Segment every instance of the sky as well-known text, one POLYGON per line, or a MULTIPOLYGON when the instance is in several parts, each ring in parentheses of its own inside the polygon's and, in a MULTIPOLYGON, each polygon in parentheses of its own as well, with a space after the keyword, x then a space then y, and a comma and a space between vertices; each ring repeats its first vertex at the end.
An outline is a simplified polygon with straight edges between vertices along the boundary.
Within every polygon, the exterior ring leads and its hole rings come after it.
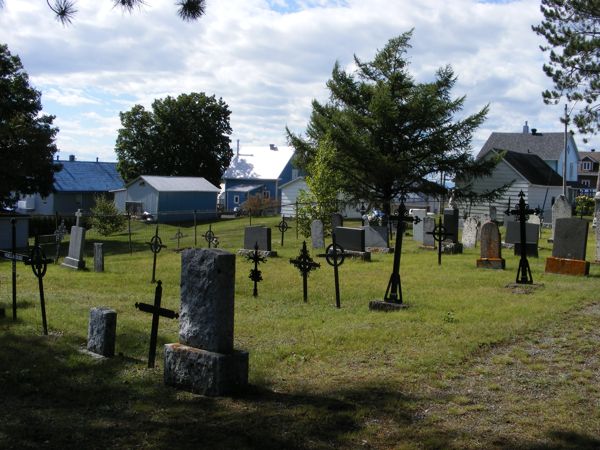
MULTIPOLYGON (((111 0, 76 0, 77 15, 67 27, 57 21, 44 0, 5 0, 0 13, 0 43, 7 44, 10 52, 19 56, 33 86, 42 93, 43 113, 56 116, 55 124, 60 129, 57 140, 61 160, 72 154, 79 160, 117 161, 114 146, 120 124, 119 114, 139 103, 149 110, 153 100, 197 91, 223 99, 231 109, 232 145, 249 146, 287 145, 285 128, 303 134, 310 116, 312 100, 328 101, 326 85, 336 61, 349 72, 355 71, 354 56, 367 62, 392 38, 414 28, 409 54, 410 72, 418 83, 432 81, 438 68, 450 64, 459 78, 452 92, 455 97, 466 96, 465 105, 457 120, 490 105, 488 118, 473 137, 472 150, 476 155, 491 132, 521 132, 526 121, 540 132, 559 132, 564 129, 559 120, 565 104, 544 105, 540 92, 553 86, 541 69, 548 56, 538 48, 545 42, 530 29, 542 20, 539 0, 295 0, 206 0, 206 14, 196 22, 185 22, 178 18, 174 0, 146 0, 146 6, 130 14, 114 7, 111 0)), ((594 149, 594 139, 585 145, 581 135, 575 135, 579 150, 594 149)))

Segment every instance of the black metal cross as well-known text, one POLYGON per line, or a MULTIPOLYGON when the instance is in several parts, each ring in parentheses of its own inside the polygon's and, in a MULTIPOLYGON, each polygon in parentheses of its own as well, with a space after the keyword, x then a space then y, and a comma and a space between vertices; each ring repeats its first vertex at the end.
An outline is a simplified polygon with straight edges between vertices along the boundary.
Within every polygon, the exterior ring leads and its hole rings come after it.
POLYGON ((248 260, 254 263, 254 268, 250 272, 249 278, 254 282, 253 292, 253 296, 258 296, 257 283, 263 280, 262 274, 258 267, 258 263, 266 263, 266 257, 260 256, 258 242, 256 242, 254 247, 254 251, 249 255, 247 256, 248 260))
POLYGON ((516 283, 521 284, 532 284, 533 280, 527 256, 526 241, 526 223, 529 217, 529 214, 534 214, 539 215, 540 209, 538 208, 532 209, 525 203, 523 190, 519 194, 520 199, 517 205, 517 209, 512 210, 508 209, 504 213, 508 215, 513 215, 520 221, 520 238, 521 252, 519 265, 516 278, 516 283))
POLYGON ((60 247, 62 241, 67 232, 67 230, 63 219, 60 224, 55 231, 54 234, 56 241, 55 259, 54 262, 56 264, 58 263, 60 247))
POLYGON ((178 228, 178 229, 173 238, 171 239, 176 240, 177 240, 177 250, 179 250, 180 246, 180 239, 186 236, 180 231, 180 228, 178 228))
POLYGON ((442 253, 443 241, 449 237, 455 234, 447 232, 442 222, 442 218, 440 217, 437 224, 432 232, 426 232, 426 234, 430 234, 437 243, 438 245, 438 265, 441 265, 442 253))
POLYGON ((294 265, 301 273, 303 280, 303 296, 304 302, 307 302, 307 296, 308 292, 307 285, 307 279, 310 271, 320 268, 320 264, 314 261, 311 257, 307 249, 306 245, 306 241, 303 241, 303 245, 299 255, 296 259, 290 259, 290 263, 294 265))
POLYGON ((215 244, 215 248, 217 247, 218 241, 213 231, 212 230, 212 226, 213 225, 209 224, 209 230, 204 233, 204 238, 207 242, 208 244, 208 248, 211 248, 212 245, 215 244))
POLYGON ((155 364, 156 349, 159 320, 160 316, 172 319, 178 318, 179 316, 176 312, 161 307, 162 291, 162 283, 159 279, 155 291, 154 305, 143 303, 135 303, 135 307, 141 311, 151 313, 152 315, 152 323, 150 339, 150 344, 148 360, 148 367, 153 368, 155 364))
POLYGON ((336 243, 335 232, 332 232, 332 243, 326 249, 326 260, 329 265, 333 266, 334 270, 334 279, 336 298, 336 307, 339 308, 341 307, 339 286, 339 278, 338 269, 343 263, 345 258, 344 251, 343 247, 336 243))
POLYGON ((152 276, 151 283, 155 283, 155 277, 156 265, 157 255, 162 249, 168 247, 162 244, 162 241, 158 234, 158 224, 155 230, 155 234, 152 238, 148 243, 153 254, 153 263, 152 276))
POLYGON ((402 304, 401 280, 400 275, 400 261, 402 245, 402 241, 405 228, 405 223, 410 222, 416 224, 420 222, 420 218, 417 216, 413 217, 408 215, 406 208, 404 204, 404 199, 402 199, 396 215, 389 218, 393 220, 397 221, 396 228, 396 238, 393 265, 393 269, 386 291, 384 298, 384 301, 398 304, 402 304))
POLYGON ((44 289, 43 284, 43 277, 45 276, 47 269, 47 264, 53 262, 53 259, 46 258, 43 250, 38 243, 38 239, 36 235, 34 246, 31 251, 29 256, 25 262, 25 265, 30 265, 34 274, 38 279, 38 284, 42 316, 42 320, 44 332, 44 336, 48 334, 45 305, 44 289))
POLYGON ((278 225, 278 228, 281 233, 281 246, 285 245, 284 244, 284 236, 285 232, 289 229, 289 226, 287 222, 286 221, 285 216, 283 216, 282 219, 278 225))

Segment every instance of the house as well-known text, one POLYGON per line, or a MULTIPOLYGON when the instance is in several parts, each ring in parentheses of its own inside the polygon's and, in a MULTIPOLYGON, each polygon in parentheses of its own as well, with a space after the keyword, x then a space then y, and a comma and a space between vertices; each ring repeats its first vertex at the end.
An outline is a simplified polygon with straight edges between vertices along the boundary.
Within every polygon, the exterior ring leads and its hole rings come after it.
POLYGON ((594 195, 597 185, 600 162, 600 153, 594 150, 587 152, 579 151, 580 161, 578 168, 578 181, 582 188, 583 194, 590 195, 594 195))
POLYGON ((61 170, 55 173, 52 193, 46 197, 36 194, 26 196, 17 203, 17 212, 39 215, 52 215, 56 214, 73 215, 77 210, 88 211, 95 205, 95 196, 104 195, 111 197, 110 191, 123 187, 123 181, 117 171, 117 162, 77 161, 74 155, 70 155, 68 160, 60 161, 57 157, 55 164, 62 166, 61 170))
POLYGON ((29 225, 29 216, 13 212, 5 211, 1 210, 0 213, 0 249, 7 250, 12 250, 12 220, 15 219, 15 245, 18 250, 28 249, 29 225))
MULTIPOLYGON (((501 198, 492 203, 465 205, 460 205, 461 215, 483 216, 489 213, 491 205, 496 208, 498 221, 504 221, 504 212, 510 203, 511 207, 515 206, 519 199, 519 192, 524 191, 526 203, 532 208, 538 207, 543 210, 543 216, 546 221, 551 220, 551 207, 555 198, 562 194, 562 178, 541 158, 537 154, 506 151, 504 157, 495 168, 491 176, 474 180, 471 187, 475 192, 482 193, 490 191, 512 182, 510 187, 501 198)), ((484 157, 488 157, 501 150, 490 150, 484 157)), ((457 182, 457 188, 464 186, 465 182, 457 182)))
POLYGON ((161 223, 193 220, 195 215, 198 220, 210 220, 217 217, 217 196, 220 192, 220 188, 212 184, 203 177, 186 177, 152 176, 144 175, 138 177, 127 184, 124 190, 118 190, 114 192, 115 198, 115 205, 122 211, 137 215, 141 215, 145 212, 151 215, 161 223))
POLYGON ((272 144, 268 147, 243 147, 241 152, 238 141, 237 151, 223 176, 224 188, 224 209, 231 212, 246 201, 250 196, 259 195, 264 199, 279 201, 281 197, 281 186, 299 176, 299 171, 292 166, 292 159, 294 152, 291 147, 278 147, 272 144))
POLYGON ((530 130, 526 121, 522 133, 514 133, 492 132, 476 158, 482 158, 489 152, 493 150, 506 150, 526 154, 534 154, 541 158, 551 169, 561 177, 565 174, 567 190, 567 197, 571 203, 577 194, 579 153, 575 141, 570 133, 567 133, 566 149, 567 153, 565 159, 565 132, 540 133, 535 127, 530 130))

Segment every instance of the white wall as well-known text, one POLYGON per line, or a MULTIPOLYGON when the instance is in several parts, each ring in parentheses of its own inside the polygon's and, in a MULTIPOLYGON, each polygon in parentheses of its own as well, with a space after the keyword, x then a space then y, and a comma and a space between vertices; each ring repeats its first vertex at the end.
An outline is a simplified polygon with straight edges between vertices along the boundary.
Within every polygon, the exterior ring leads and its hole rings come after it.
POLYGON ((151 214, 156 215, 158 206, 158 192, 141 179, 127 187, 127 195, 126 202, 137 202, 142 203, 143 211, 147 211, 151 214))
POLYGON ((300 190, 308 190, 305 180, 301 178, 298 178, 292 182, 281 188, 281 214, 287 217, 296 217, 295 204, 300 190))

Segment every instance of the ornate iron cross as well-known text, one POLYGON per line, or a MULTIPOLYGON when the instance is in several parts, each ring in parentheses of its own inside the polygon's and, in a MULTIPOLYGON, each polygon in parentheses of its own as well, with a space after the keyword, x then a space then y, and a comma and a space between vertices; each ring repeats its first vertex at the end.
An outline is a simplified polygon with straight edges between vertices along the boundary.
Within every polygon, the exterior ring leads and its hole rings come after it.
POLYGON ((249 278, 254 282, 253 291, 253 296, 258 296, 257 283, 263 280, 262 273, 258 268, 258 263, 266 263, 266 257, 260 255, 259 250, 258 242, 256 242, 254 247, 254 251, 250 253, 247 257, 248 260, 254 263, 254 268, 250 272, 249 278))
POLYGON ((286 221, 285 216, 283 216, 282 219, 278 225, 278 228, 281 233, 281 246, 285 245, 284 244, 284 236, 285 232, 289 229, 289 226, 287 222, 286 221))
POLYGON ((179 317, 179 315, 173 311, 161 307, 162 291, 162 283, 159 279, 156 286, 154 304, 152 305, 144 303, 135 303, 135 307, 141 311, 153 314, 152 315, 152 322, 149 353, 148 360, 148 367, 153 368, 155 364, 156 348, 159 319, 161 316, 166 318, 175 319, 179 317))
POLYGON ((414 224, 420 223, 420 218, 416 216, 414 217, 408 215, 404 203, 404 199, 402 199, 396 215, 390 217, 390 220, 394 220, 397 222, 396 227, 396 238, 392 273, 385 293, 384 301, 398 304, 402 304, 401 280, 400 275, 400 261, 401 257, 402 241, 406 223, 411 222, 414 224))
POLYGON ((48 335, 47 321, 46 316, 44 291, 43 282, 43 277, 45 276, 47 269, 47 264, 53 262, 53 260, 46 257, 42 248, 38 243, 38 239, 36 235, 34 246, 31 251, 29 257, 25 262, 26 265, 30 265, 34 274, 38 279, 38 284, 42 316, 42 320, 44 332, 44 335, 48 335))
POLYGON ((209 224, 209 229, 204 234, 204 239, 207 241, 209 249, 213 244, 215 248, 217 247, 219 242, 214 233, 212 230, 212 226, 213 225, 209 224))
POLYGON ((519 194, 520 199, 517 205, 517 209, 512 210, 508 209, 504 213, 508 215, 514 215, 520 222, 520 247, 521 252, 519 265, 516 278, 516 283, 521 284, 532 284, 533 280, 527 256, 526 245, 526 223, 529 217, 529 214, 534 214, 539 215, 540 209, 538 208, 532 209, 525 203, 523 190, 519 194))
POLYGON ((162 244, 162 241, 158 234, 158 223, 155 230, 155 234, 148 243, 153 254, 153 263, 152 276, 151 283, 155 283, 155 275, 157 255, 162 249, 168 247, 162 244))
POLYGON ((60 224, 55 231, 54 234, 56 240, 56 244, 55 259, 54 261, 56 265, 58 263, 60 247, 62 241, 67 232, 67 230, 63 219, 60 224))
POLYGON ((442 222, 442 218, 440 217, 437 224, 432 232, 425 233, 432 235, 434 240, 438 243, 438 265, 441 265, 442 251, 442 244, 444 240, 453 235, 453 233, 447 232, 442 222))
POLYGON ((332 243, 326 249, 326 260, 329 265, 333 266, 334 270, 334 279, 336 298, 336 307, 339 308, 341 307, 340 297, 338 268, 342 265, 345 259, 344 251, 343 247, 339 245, 336 241, 335 232, 332 232, 332 243))
POLYGON ((301 272, 303 279, 303 296, 304 302, 307 302, 307 279, 310 271, 320 268, 320 264, 316 262, 311 258, 306 246, 306 241, 303 241, 303 245, 299 255, 296 259, 290 259, 290 263, 294 265, 301 272))

